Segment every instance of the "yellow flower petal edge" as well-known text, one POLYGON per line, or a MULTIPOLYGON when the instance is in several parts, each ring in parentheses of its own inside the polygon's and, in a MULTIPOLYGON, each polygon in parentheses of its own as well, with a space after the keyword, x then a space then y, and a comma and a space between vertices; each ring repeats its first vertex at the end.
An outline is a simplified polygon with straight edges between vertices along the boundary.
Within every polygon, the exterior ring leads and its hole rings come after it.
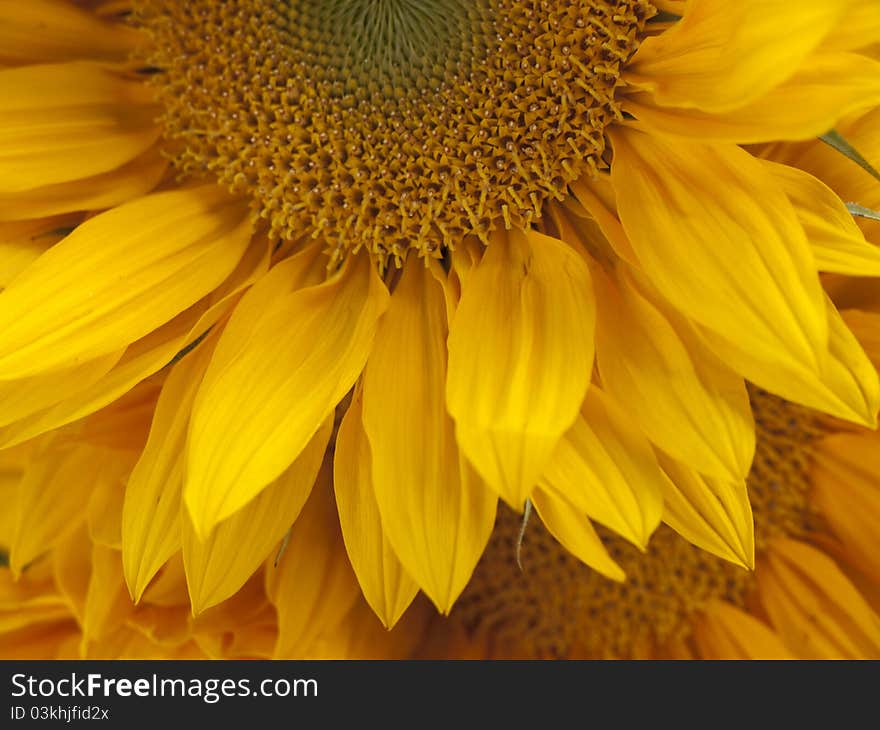
POLYGON ((745 481, 725 481, 705 477, 687 466, 666 457, 661 457, 661 464, 668 477, 665 483, 663 521, 687 540, 698 547, 742 567, 753 568, 755 559, 754 522, 745 481))
POLYGON ((705 331, 701 333, 709 348, 749 380, 764 389, 788 400, 870 428, 876 427, 878 409, 880 405, 880 382, 877 372, 860 344, 831 302, 826 300, 826 315, 830 330, 828 356, 816 372, 797 363, 783 362, 773 359, 763 359, 759 354, 732 343, 719 334, 705 331))
POLYGON ((105 355, 129 344, 167 322, 221 284, 237 266, 250 241, 251 229, 246 206, 213 185, 150 195, 101 214, 78 226, 69 236, 43 254, 0 294, 0 380, 10 380, 69 366, 77 362, 105 355))
POLYGON ((384 532, 372 480, 372 457, 362 421, 362 393, 358 387, 339 428, 334 455, 334 488, 342 533, 348 555, 366 600, 386 628, 390 629, 396 624, 417 594, 419 587, 406 571, 384 532))
POLYGON ((153 122, 159 110, 152 102, 151 90, 139 81, 125 79, 91 62, 31 65, 0 69, 0 193, 15 193, 100 175, 126 164, 151 147, 161 135, 161 129, 153 122))
POLYGON ((880 248, 866 241, 864 235, 841 199, 821 181, 809 174, 796 168, 765 160, 764 164, 787 194, 806 233, 814 254, 817 266, 820 270, 856 276, 880 276, 880 248))
POLYGON ((157 402, 148 440, 128 480, 122 512, 122 557, 126 582, 133 601, 138 602, 153 577, 175 552, 181 548, 181 525, 180 518, 185 446, 190 410, 200 383, 213 353, 217 337, 213 336, 203 343, 173 368, 164 384, 157 402))
POLYGON ((594 270, 599 317, 597 331, 597 363, 604 386, 612 397, 629 411, 631 417, 652 441, 672 455, 708 475, 724 479, 742 479, 748 474, 755 448, 754 422, 743 379, 727 368, 692 335, 688 336, 687 323, 668 316, 641 293, 630 275, 620 267, 613 278, 594 270))
POLYGON ((640 548, 645 548, 651 535, 660 522, 663 505, 663 483, 666 478, 657 462, 649 442, 628 417, 598 386, 592 385, 588 391, 581 413, 559 444, 541 480, 541 487, 548 493, 556 492, 586 515, 616 532, 640 548))
POLYGON ((129 346, 113 368, 89 387, 79 391, 77 381, 62 382, 64 371, 54 373, 43 382, 47 389, 53 381, 59 386, 54 389, 56 404, 8 425, 0 428, 0 448, 17 444, 95 412, 122 396, 138 383, 164 367, 183 349, 194 342, 224 317, 242 290, 246 288, 267 269, 269 260, 267 242, 255 239, 237 267, 226 281, 201 301, 169 322, 129 346))
POLYGON ((595 305, 589 271, 580 255, 561 241, 535 232, 510 231, 494 240, 463 283, 461 300, 450 328, 447 402, 461 449, 487 483, 519 511, 545 468, 560 438, 574 421, 587 390, 593 365, 595 305))
POLYGON ((156 187, 168 168, 168 161, 162 157, 158 147, 154 147, 122 166, 107 172, 83 179, 36 188, 23 193, 0 194, 0 221, 17 221, 61 214, 74 211, 103 210, 122 204, 148 193, 156 187))
POLYGON ((790 203, 757 159, 734 145, 709 145, 653 136, 627 129, 617 129, 610 133, 614 149, 611 177, 617 196, 620 218, 647 277, 672 305, 692 320, 723 335, 768 361, 793 362, 817 372, 827 355, 828 327, 822 292, 807 239, 790 203))
POLYGON ((564 498, 541 488, 536 488, 532 495, 533 504, 541 520, 555 539, 580 560, 608 578, 617 581, 625 580, 625 573, 611 557, 587 517, 564 498))
POLYGON ((742 107, 727 112, 713 113, 695 109, 685 109, 656 105, 647 93, 632 94, 623 101, 623 108, 638 119, 639 126, 647 130, 694 139, 745 144, 783 140, 807 140, 824 134, 845 116, 876 105, 880 99, 880 63, 856 54, 836 53, 809 58, 794 76, 767 94, 742 107))
POLYGON ((788 660, 796 658, 772 629, 753 616, 723 601, 714 600, 705 607, 702 617, 696 623, 694 637, 702 656, 709 659, 732 660, 730 659, 788 660))
POLYGON ((138 32, 123 25, 104 22, 88 11, 58 0, 29 0, 23 3, 18 0, 0 0, 0 63, 6 64, 89 59, 121 64, 143 38, 138 32))
POLYGON ((239 510, 215 526, 205 540, 199 539, 187 514, 184 518, 182 528, 183 556, 192 608, 194 615, 228 598, 238 591, 264 561, 281 540, 297 519, 310 494, 323 460, 334 422, 329 418, 320 427, 303 450, 282 475, 239 510))
POLYGON ((762 95, 794 74, 806 57, 817 47, 853 4, 853 0, 802 0, 793 14, 790 0, 691 0, 686 7, 682 20, 660 35, 645 39, 622 75, 630 84, 649 90, 660 104, 721 112, 743 106, 762 95))
POLYGON ((422 260, 411 258, 407 263, 376 336, 363 378, 363 423, 372 455, 372 482, 384 532, 407 571, 443 613, 447 613, 467 583, 488 540, 494 523, 497 496, 483 484, 461 454, 445 403, 447 312, 443 288, 422 260))
POLYGON ((299 518, 291 530, 287 547, 276 568, 266 569, 265 576, 267 593, 277 612, 278 630, 273 654, 275 658, 309 658, 314 642, 323 632, 336 628, 344 616, 356 605, 360 595, 357 581, 351 569, 340 532, 335 503, 330 485, 331 469, 326 463, 299 518))
POLYGON ((812 469, 813 499, 856 565, 876 582, 880 583, 880 553, 876 550, 877 526, 880 518, 880 435, 874 433, 837 434, 824 438, 815 449, 812 469))
POLYGON ((244 313, 254 300, 270 302, 252 317, 231 318, 194 403, 188 441, 188 457, 184 498, 198 536, 206 538, 212 527, 248 503, 292 462, 356 380, 368 356, 379 317, 387 307, 388 293, 366 256, 355 257, 325 283, 290 292, 290 281, 282 276, 267 278, 239 303, 244 313))
POLYGON ((768 551, 767 566, 756 572, 759 598, 772 624, 787 645, 801 657, 811 658, 880 658, 880 618, 853 584, 832 559, 815 548, 802 542, 786 538, 773 540, 768 551))
POLYGON ((38 456, 26 471, 18 488, 15 503, 16 517, 9 552, 9 563, 13 573, 19 574, 24 567, 74 530, 78 524, 70 519, 70 514, 79 514, 85 517, 83 506, 87 501, 100 472, 102 455, 100 449, 65 442, 63 435, 51 435, 44 438, 38 449, 38 456))

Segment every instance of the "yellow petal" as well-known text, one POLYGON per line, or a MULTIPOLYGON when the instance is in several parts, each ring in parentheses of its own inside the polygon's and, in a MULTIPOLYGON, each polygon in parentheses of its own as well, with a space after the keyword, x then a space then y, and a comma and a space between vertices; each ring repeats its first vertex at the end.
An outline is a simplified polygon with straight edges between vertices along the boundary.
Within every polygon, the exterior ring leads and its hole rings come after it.
POLYGON ((34 559, 52 548, 54 544, 72 532, 79 524, 77 517, 84 518, 83 506, 88 500, 101 467, 101 450, 65 442, 60 435, 47 438, 27 469, 19 487, 16 503, 17 517, 9 557, 10 568, 16 574, 34 559))
POLYGON ((124 350, 104 355, 86 362, 59 370, 10 381, 0 381, 0 401, 4 405, 0 414, 0 426, 4 426, 50 408, 66 397, 91 388, 110 372, 123 356, 124 350))
MULTIPOLYGON (((100 544, 117 550, 121 549, 121 523, 125 481, 130 473, 134 460, 134 455, 130 452, 116 452, 108 449, 107 455, 102 458, 101 468, 93 486, 93 490, 87 506, 87 521, 89 536, 93 544, 100 544)), ((118 428, 125 429, 125 423, 119 423, 118 428)), ((87 435, 85 438, 94 443, 87 435)))
POLYGON ((718 334, 703 331, 703 336, 712 350, 747 379, 766 390, 786 399, 852 422, 875 428, 880 401, 880 382, 875 368, 856 339, 829 299, 826 303, 830 335, 828 346, 829 354, 817 372, 795 363, 763 358, 753 351, 749 351, 731 343, 718 334))
MULTIPOLYGON (((840 313, 847 327, 854 335, 864 350, 867 356, 875 368, 880 372, 880 312, 874 311, 863 311, 856 309, 848 309, 840 313)), ((874 285, 875 294, 880 293, 874 285)))
POLYGON ((755 659, 761 660, 790 659, 795 658, 785 646, 779 636, 757 618, 725 602, 716 600, 707 605, 695 627, 694 638, 699 648, 702 659, 738 660, 755 659))
POLYGON ((597 270, 593 276, 597 291, 598 316, 597 333, 597 361, 603 384, 610 395, 632 414, 632 418, 651 440, 671 455, 705 474, 724 479, 742 479, 748 474, 754 452, 755 434, 748 396, 743 379, 725 367, 688 329, 687 324, 667 315, 641 294, 625 270, 618 269, 616 283, 597 270))
POLYGON ((469 579, 488 540, 494 521, 497 498, 479 479, 460 453, 455 438, 453 424, 445 406, 447 313, 443 289, 422 260, 409 259, 377 333, 363 379, 363 422, 372 457, 372 482, 384 532, 403 565, 441 612, 448 612, 469 579))
POLYGON ((174 367, 166 380, 157 403, 148 441, 128 480, 122 515, 122 555, 126 582, 133 600, 138 602, 147 586, 158 571, 181 546, 181 529, 180 516, 186 436, 192 404, 214 350, 217 337, 211 337, 174 367))
POLYGON ((775 629, 789 648, 803 658, 873 658, 880 658, 880 619, 853 585, 830 558, 812 547, 790 539, 777 539, 770 544, 766 564, 756 571, 760 599, 775 629))
POLYGON ((735 564, 748 568, 754 568, 754 523, 745 481, 725 481, 706 477, 684 465, 665 457, 660 461, 667 475, 663 521, 687 540, 698 547, 735 564))
POLYGON ((739 147, 697 144, 682 140, 662 139, 630 130, 615 130, 611 135, 615 150, 611 174, 617 195, 621 220, 646 274, 663 296, 687 317, 735 341, 741 347, 768 361, 795 362, 815 371, 826 357, 828 330, 821 289, 807 240, 789 201, 758 161, 739 147))
POLYGON ((107 407, 92 414, 68 430, 76 440, 84 441, 94 446, 106 448, 119 452, 120 459, 127 460, 127 473, 133 467, 138 455, 146 443, 152 418, 161 387, 161 378, 149 378, 134 387, 107 407))
POLYGON ((858 49, 877 44, 880 33, 880 4, 871 0, 865 2, 853 2, 847 12, 844 21, 836 25, 825 39, 821 47, 822 51, 849 50, 858 49))
POLYGON ((187 515, 183 523, 183 554, 192 609, 195 614, 228 598, 238 590, 268 557, 274 557, 272 552, 297 519, 311 491, 323 459, 333 425, 332 419, 328 419, 320 427, 300 454, 281 476, 264 489, 251 501, 232 515, 215 526, 205 540, 199 540, 187 515))
POLYGON ((103 641, 122 625, 133 609, 123 582, 121 555, 117 550, 101 545, 94 545, 92 551, 92 570, 84 608, 83 631, 83 643, 103 641))
POLYGON ((160 129, 154 122, 158 110, 151 102, 151 92, 143 82, 126 80, 94 64, 78 62, 37 65, 0 69, 0 193, 20 192, 99 175, 124 165, 148 149, 159 137, 160 129))
POLYGON ((813 452, 811 503, 816 505, 830 524, 837 538, 845 547, 847 558, 868 575, 880 584, 880 553, 877 549, 877 527, 880 522, 880 441, 875 433, 869 434, 837 434, 822 439, 813 452))
MULTIPOLYGON (((769 161, 762 162, 788 196, 803 227, 812 248, 817 267, 821 270, 856 276, 880 276, 880 248, 868 243, 843 202, 830 188, 813 176, 796 168, 769 161)), ((880 82, 880 69, 876 75, 880 82)))
POLYGON ((388 630, 393 627, 413 600, 418 590, 418 584, 408 575, 384 533, 372 481, 372 457, 362 422, 362 397, 358 389, 339 428, 334 459, 334 487, 341 528, 347 552, 367 602, 388 630))
POLYGON ((258 238, 251 245, 236 269, 222 285, 203 300, 158 329, 129 346, 119 362, 93 385, 82 390, 72 389, 76 382, 64 382, 57 377, 46 383, 47 391, 53 382, 58 385, 52 390, 57 398, 57 404, 0 429, 0 447, 16 444, 81 418, 102 408, 132 389, 135 385, 167 365, 184 350, 192 345, 224 317, 241 292, 265 271, 268 265, 268 249, 258 238))
MULTIPOLYGON (((880 209, 880 185, 872 175, 829 145, 817 140, 811 143, 780 145, 771 149, 772 159, 805 171, 820 179, 833 190, 843 201, 859 203, 869 208, 880 209)), ((876 134, 880 119, 880 106, 854 119, 846 120, 837 125, 837 131, 876 168, 880 167, 880 135, 876 134)), ((874 226, 875 230, 880 231, 880 222, 866 221, 874 226)), ((866 234, 869 240, 874 240, 870 235, 866 234)), ((880 236, 875 240, 880 241, 880 236)))
POLYGON ((300 517, 292 528, 288 546, 277 568, 266 568, 267 592, 278 613, 278 636, 274 654, 275 658, 305 658, 317 637, 327 631, 338 630, 339 624, 359 598, 358 582, 351 570, 340 533, 333 496, 329 487, 330 469, 324 468, 300 517))
POLYGON ((461 448, 483 478, 513 507, 519 511, 545 468, 560 438, 575 420, 589 383, 593 362, 593 335, 595 307, 589 273, 581 256, 561 241, 535 232, 511 232, 497 236, 464 282, 461 301, 450 329, 447 404, 456 425, 456 434, 461 448))
MULTIPOLYGON (((252 317, 233 317, 218 346, 195 402, 190 428, 184 499, 198 534, 204 538, 213 526, 245 505, 289 466, 354 383, 368 356, 378 319, 387 305, 388 293, 366 256, 357 256, 325 283, 289 292, 289 282, 276 278, 264 282, 265 286, 250 292, 256 300, 278 293, 262 312, 254 312, 252 317)), ((242 312, 248 313, 247 297, 241 302, 242 312)))
POLYGON ((634 116, 646 129, 688 138, 744 144, 783 140, 806 140, 823 134, 834 127, 839 120, 855 112, 876 105, 880 100, 880 63, 856 54, 838 53, 834 54, 819 54, 806 60, 793 76, 765 95, 733 110, 716 112, 658 105, 648 93, 632 94, 623 101, 623 109, 634 116))
POLYGON ((82 59, 102 60, 118 63, 124 61, 142 39, 136 31, 121 24, 113 24, 100 20, 95 14, 78 8, 65 0, 0 0, 0 63, 13 64, 82 59))
POLYGON ((153 194, 109 211, 87 221, 22 272, 0 296, 0 379, 13 379, 68 366, 85 359, 95 358, 128 345, 165 323, 214 289, 235 269, 249 242, 251 233, 246 204, 235 201, 217 186, 153 194))
POLYGON ((668 106, 689 107, 712 111, 725 111, 740 107, 761 96, 794 74, 808 54, 815 49, 852 4, 851 0, 802 0, 793 14, 790 0, 691 0, 681 20, 661 35, 645 39, 629 64, 624 77, 627 81, 652 92, 659 103, 668 106))
POLYGON ((0 223, 0 290, 8 286, 12 280, 78 224, 82 215, 66 215, 45 219, 0 223))
MULTIPOLYGON (((594 179, 584 176, 572 183, 570 187, 575 198, 594 221, 618 257, 634 266, 638 266, 638 259, 621 224, 617 214, 616 196, 609 175, 606 173, 594 179)), ((567 229, 576 237, 583 238, 583 233, 577 230, 580 226, 572 226, 567 229)), ((562 223, 561 239, 568 242, 566 227, 562 223)))
POLYGON ((158 148, 154 147, 130 162, 110 171, 92 177, 40 187, 24 192, 0 193, 0 220, 11 221, 55 215, 75 211, 108 209, 150 192, 159 183, 168 167, 168 161, 161 154, 158 148))
POLYGON ((52 553, 53 576, 59 591, 65 598, 71 612, 82 625, 87 595, 92 569, 92 544, 85 524, 81 524, 76 530, 58 544, 52 553))
POLYGON ((660 521, 665 477, 659 466, 649 443, 632 421, 597 385, 591 385, 580 415, 560 442, 541 480, 541 486, 547 492, 556 492, 586 515, 618 533, 641 548, 646 546, 649 538, 660 521))
MULTIPOLYGON (((79 419, 104 407, 129 391, 137 384, 169 363, 172 359, 186 344, 186 336, 198 315, 188 311, 129 347, 116 365, 89 387, 79 390, 82 380, 78 378, 66 382, 62 379, 67 370, 57 371, 44 379, 47 395, 51 395, 50 386, 57 384, 54 398, 59 399, 56 404, 0 428, 0 447, 15 445, 79 419)), ((11 384, 29 382, 25 381, 10 381, 11 384)))
POLYGON ((623 581, 626 577, 623 571, 612 559, 587 517, 565 499, 541 488, 536 488, 532 494, 533 503, 540 518, 548 530, 560 544, 584 563, 612 580, 623 581))

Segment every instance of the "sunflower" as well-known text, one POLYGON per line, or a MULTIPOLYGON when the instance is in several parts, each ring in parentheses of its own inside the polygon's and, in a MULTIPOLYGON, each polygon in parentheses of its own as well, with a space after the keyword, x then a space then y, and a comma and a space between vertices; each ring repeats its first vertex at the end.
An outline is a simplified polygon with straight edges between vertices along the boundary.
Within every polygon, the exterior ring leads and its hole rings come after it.
POLYGON ((167 574, 186 583, 187 626, 259 583, 278 615, 278 647, 302 646, 303 612, 284 613, 299 586, 320 584, 326 628, 358 607, 357 587, 385 627, 394 626, 421 590, 441 613, 451 612, 495 531, 517 513, 524 546, 534 510, 547 532, 596 574, 621 583, 635 568, 622 544, 644 551, 661 522, 695 546, 743 568, 754 567, 756 543, 747 477, 756 454, 756 392, 868 429, 875 428, 880 392, 876 369, 823 286, 845 288, 850 276, 880 276, 880 252, 868 240, 878 200, 869 125, 880 103, 879 6, 855 0, 801 2, 795 15, 783 1, 481 0, 194 0, 0 1, 0 453, 13 462, 14 501, 6 539, 10 577, 39 580, 38 564, 69 559, 75 533, 91 558, 91 578, 115 572, 129 595, 95 587, 109 607, 140 612, 167 574), (337 530, 358 581, 340 578, 337 530), (818 135, 839 149, 831 165, 815 149, 818 135))

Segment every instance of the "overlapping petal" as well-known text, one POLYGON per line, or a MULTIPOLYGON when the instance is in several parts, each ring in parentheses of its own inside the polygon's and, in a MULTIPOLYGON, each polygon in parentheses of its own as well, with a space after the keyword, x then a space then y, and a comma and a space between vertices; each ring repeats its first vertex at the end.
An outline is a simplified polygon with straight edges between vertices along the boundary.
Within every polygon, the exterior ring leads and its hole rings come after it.
POLYGON ((410 604, 418 591, 418 584, 409 576, 384 532, 373 483, 372 458, 362 419, 362 394, 357 390, 339 428, 334 455, 334 488, 341 527, 347 552, 366 600, 387 628, 393 627, 410 604))
POLYGON ((692 320, 736 342, 738 346, 769 362, 793 363, 817 372, 826 356, 829 335, 823 296, 807 239, 789 201, 758 161, 738 147, 695 143, 656 137, 620 128, 611 134, 615 154, 611 174, 617 197, 620 218, 647 277, 670 303, 692 320))
POLYGON ((75 62, 32 65, 0 69, 0 193, 22 192, 100 175, 126 164, 148 149, 159 137, 161 130, 154 122, 159 110, 152 102, 152 93, 141 81, 124 79, 93 63, 75 62))
POLYGON ((641 293, 632 278, 622 269, 613 280, 597 270, 594 274, 598 301, 597 362, 603 385, 614 399, 628 410, 630 416, 653 442, 670 454, 706 474, 723 479, 743 479, 749 472, 755 445, 754 425, 745 385, 740 377, 722 364, 699 340, 685 321, 677 321, 673 312, 665 313, 641 293))
POLYGON ((445 407, 447 312, 443 288, 422 260, 410 259, 392 296, 390 306, 380 326, 363 378, 363 423, 372 456, 372 483, 384 532, 405 569, 443 613, 448 611, 466 584, 488 540, 494 521, 497 496, 483 484, 458 447, 453 423, 445 407))
POLYGON ((547 464, 560 438, 574 421, 588 386, 593 364, 595 306, 588 268, 579 255, 559 240, 533 232, 512 232, 489 245, 480 262, 467 275, 458 309, 450 327, 447 402, 461 448, 483 478, 513 507, 520 510, 547 464))
POLYGON ((206 537, 213 526, 245 505, 291 464, 356 380, 368 356, 378 320, 387 305, 388 294, 366 255, 350 259, 343 269, 322 284, 291 291, 291 280, 283 275, 303 266, 298 259, 288 259, 279 275, 266 278, 244 298, 220 340, 193 407, 190 429, 184 498, 198 536, 206 537))
POLYGON ((660 521, 665 477, 647 440, 621 408, 594 384, 589 390, 580 414, 559 444, 541 480, 541 485, 545 492, 558 494, 586 515, 616 532, 643 549, 660 521))
POLYGON ((215 185, 153 194, 103 213, 78 226, 70 235, 39 257, 0 294, 0 380, 10 380, 70 366, 112 352, 131 343, 169 321, 221 284, 236 267, 250 242, 251 232, 246 205, 233 199, 215 185))
POLYGON ((623 75, 629 82, 651 91, 658 102, 669 106, 688 107, 720 112, 741 107, 762 95, 794 74, 808 55, 815 50, 854 3, 850 0, 806 0, 799 3, 795 14, 789 0, 743 0, 734 3, 723 0, 692 0, 686 7, 682 20, 661 35, 645 39, 623 75))

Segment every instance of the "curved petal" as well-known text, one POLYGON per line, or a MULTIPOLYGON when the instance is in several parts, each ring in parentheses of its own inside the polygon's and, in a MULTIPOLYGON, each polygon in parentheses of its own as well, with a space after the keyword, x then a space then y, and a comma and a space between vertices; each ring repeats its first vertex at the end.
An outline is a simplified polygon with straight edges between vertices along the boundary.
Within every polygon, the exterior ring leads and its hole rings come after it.
POLYGON ((821 135, 834 127, 838 121, 855 112, 875 106, 880 100, 880 63, 856 54, 839 53, 817 55, 806 60, 793 76, 766 94, 744 105, 728 111, 712 112, 695 109, 668 107, 656 104, 649 93, 632 94, 623 101, 622 108, 634 116, 648 130, 694 139, 744 144, 785 140, 807 140, 821 135))
POLYGON ((692 335, 685 331, 687 324, 675 321, 641 294, 625 271, 618 270, 615 283, 598 270, 594 272, 598 307, 597 342, 597 362, 603 385, 611 396, 632 414, 632 418, 651 440, 671 455, 705 474, 723 479, 742 479, 748 474, 754 452, 755 434, 748 396, 743 379, 727 368, 692 335))
POLYGON ((106 212, 88 220, 31 264, 0 295, 0 379, 9 380, 61 368, 112 352, 148 334, 212 291, 228 277, 244 254, 252 235, 246 203, 233 199, 218 186, 209 186, 150 195, 106 212))
POLYGON ((541 485, 545 492, 556 492, 586 515, 609 528, 641 548, 646 547, 648 540, 660 521, 665 477, 647 440, 630 419, 597 385, 591 385, 580 415, 560 442, 541 480, 541 485))
POLYGON ((877 549, 877 526, 880 522, 880 441, 876 433, 854 434, 836 434, 822 439, 813 451, 811 478, 812 485, 811 502, 817 506, 830 524, 837 538, 845 546, 847 559, 880 584, 880 553, 877 549))
POLYGON ((90 59, 119 63, 124 61, 143 39, 139 33, 125 25, 106 22, 64 0, 0 0, 0 64, 90 59))
POLYGON ((366 600, 387 629, 395 625, 417 594, 419 586, 407 573, 384 532, 372 480, 372 457, 362 421, 362 395, 357 390, 339 428, 334 457, 334 488, 342 533, 348 555, 366 600))
POLYGON ((750 659, 767 660, 796 658, 785 646, 780 637, 761 621, 742 610, 728 603, 716 600, 707 605, 695 627, 694 638, 700 651, 701 658, 723 660, 739 659, 743 660, 750 659))
POLYGON ((295 522, 309 496, 322 463, 333 425, 332 419, 327 419, 284 473, 239 510, 215 526, 204 540, 198 537, 188 516, 184 517, 182 525, 183 556, 193 613, 196 614, 232 596, 257 570, 295 522))
POLYGON ((574 421, 589 384, 594 356, 593 335, 595 306, 588 268, 575 251, 557 239, 534 232, 513 232, 495 238, 463 284, 462 297, 450 329, 447 404, 455 423, 459 445, 481 476, 514 508, 520 511, 562 436, 574 421))
POLYGON ((880 619, 853 585, 828 556, 803 543, 788 539, 776 539, 769 546, 766 564, 756 572, 759 597, 774 627, 787 646, 802 658, 872 658, 880 658, 880 619))
POLYGON ((626 577, 623 571, 613 560, 591 524, 589 519, 564 498, 541 488, 536 488, 532 495, 534 506, 546 528, 562 546, 584 563, 612 580, 623 581, 626 577))
POLYGON ((786 399, 852 422, 875 428, 877 421, 877 413, 880 406, 880 382, 877 371, 829 298, 826 302, 826 314, 830 329, 828 356, 817 372, 799 364, 766 358, 729 341, 717 333, 704 331, 703 336, 708 346, 723 360, 749 380, 764 389, 786 399))
POLYGON ((664 457, 660 461, 668 477, 664 491, 665 505, 663 521, 687 540, 696 546, 735 564, 748 568, 754 568, 754 523, 745 481, 724 481, 705 477, 684 465, 664 457))
POLYGON ((445 403, 447 312, 443 288, 422 260, 409 258, 379 329, 363 378, 363 423, 372 456, 372 482, 384 532, 405 568, 443 614, 449 611, 468 581, 489 538, 494 521, 497 496, 482 483, 460 453, 445 403))
POLYGON ((868 243, 842 200, 826 185, 808 173, 790 166, 765 160, 761 161, 785 192, 793 206, 810 243, 818 269, 855 276, 880 276, 880 247, 868 243))
POLYGON ((651 136, 630 130, 615 129, 610 135, 615 149, 611 174, 617 195, 620 218, 647 277, 673 306, 691 319, 737 342, 739 346, 770 362, 792 362, 817 372, 827 357, 828 331, 823 294, 806 237, 789 201, 756 158, 736 146, 708 145, 651 136))
POLYGON ((794 74, 808 54, 815 50, 852 4, 852 0, 802 0, 793 13, 790 0, 691 0, 686 7, 683 19, 661 35, 645 39, 629 64, 624 79, 638 87, 649 89, 659 103, 668 106, 689 107, 718 112, 740 107, 759 97, 794 74))
POLYGON ((122 554, 125 578, 133 600, 137 603, 157 572, 181 546, 181 531, 180 514, 186 432, 195 395, 213 354, 216 337, 212 337, 174 367, 163 385, 156 407, 147 443, 128 480, 122 512, 122 554))
POLYGON ((161 154, 158 148, 154 147, 126 164, 107 172, 83 179, 59 183, 22 192, 0 194, 0 221, 16 221, 66 213, 73 211, 88 211, 108 209, 147 194, 157 186, 168 168, 168 161, 161 154))
POLYGON ((224 333, 195 401, 190 427, 184 499, 198 536, 206 538, 212 527, 244 506, 287 468, 353 385, 368 356, 378 320, 387 305, 388 294, 367 256, 357 256, 325 283, 290 292, 290 281, 283 277, 268 277, 242 300, 238 317, 233 317, 224 333), (261 311, 255 311, 257 302, 267 303, 261 311))
POLYGON ((309 658, 312 645, 319 636, 329 630, 339 630, 339 624, 359 599, 359 587, 348 561, 339 528, 333 496, 329 485, 330 469, 324 466, 300 517, 291 529, 288 546, 276 568, 266 568, 266 592, 276 608, 278 626, 274 658, 309 658))
POLYGON ((46 438, 29 464, 19 485, 15 507, 17 516, 9 549, 9 565, 14 574, 19 574, 25 566, 72 532, 80 522, 74 516, 85 518, 83 507, 87 503, 101 468, 101 450, 85 445, 66 443, 60 433, 46 438))
POLYGON ((143 82, 126 80, 94 63, 70 63, 46 64, 0 69, 0 193, 15 193, 100 175, 127 163, 148 149, 160 136, 161 128, 154 123, 159 110, 152 102, 152 92, 143 82))

